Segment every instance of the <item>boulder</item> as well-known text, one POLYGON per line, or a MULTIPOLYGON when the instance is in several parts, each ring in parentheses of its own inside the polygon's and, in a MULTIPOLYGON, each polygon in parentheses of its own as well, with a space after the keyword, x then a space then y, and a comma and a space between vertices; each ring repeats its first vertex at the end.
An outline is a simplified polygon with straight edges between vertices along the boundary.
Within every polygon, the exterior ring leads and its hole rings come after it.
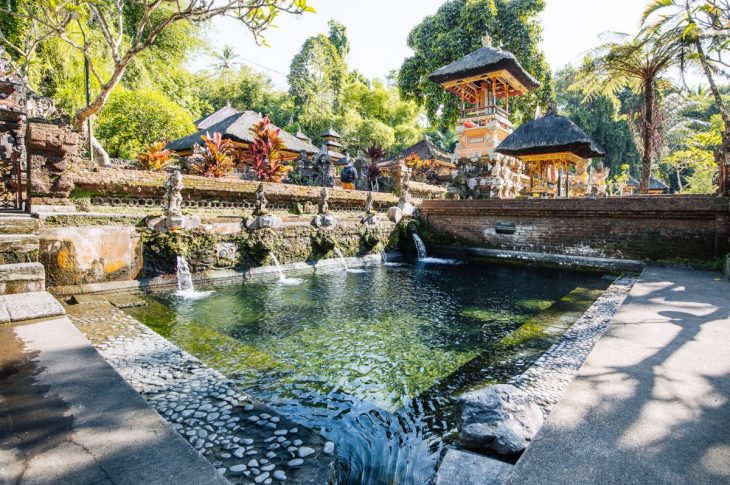
POLYGON ((531 441, 543 422, 543 416, 540 409, 525 392, 512 385, 503 384, 491 386, 464 394, 457 400, 458 412, 458 426, 462 443, 465 448, 477 451, 491 450, 504 455, 509 455, 523 451, 531 441))

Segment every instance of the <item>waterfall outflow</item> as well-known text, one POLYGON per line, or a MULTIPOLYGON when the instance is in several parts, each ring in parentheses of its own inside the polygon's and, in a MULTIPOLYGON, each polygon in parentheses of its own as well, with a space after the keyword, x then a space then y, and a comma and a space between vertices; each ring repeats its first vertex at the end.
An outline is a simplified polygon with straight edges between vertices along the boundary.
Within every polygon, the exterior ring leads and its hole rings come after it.
POLYGON ((380 252, 381 258, 381 262, 384 263, 388 263, 387 258, 386 252, 385 251, 381 249, 380 252))
POLYGON ((343 266, 345 271, 349 271, 349 268, 341 250, 337 247, 335 247, 334 250, 335 254, 337 255, 343 266))
POLYGON ((190 269, 187 261, 184 256, 178 255, 177 258, 177 276, 178 290, 176 294, 186 299, 198 299, 206 297, 213 293, 213 291, 208 291, 200 292, 195 290, 190 269))
POLYGON ((272 251, 270 254, 272 261, 273 261, 279 275, 279 282, 286 285, 296 285, 300 284, 303 280, 299 278, 287 278, 284 274, 279 262, 277 258, 272 251))
POLYGON ((184 256, 177 256, 177 276, 178 288, 179 292, 189 292, 194 291, 194 287, 190 270, 187 262, 184 256))
POLYGON ((414 232, 412 235, 417 251, 418 259, 421 260, 427 258, 427 253, 425 245, 421 238, 414 232))

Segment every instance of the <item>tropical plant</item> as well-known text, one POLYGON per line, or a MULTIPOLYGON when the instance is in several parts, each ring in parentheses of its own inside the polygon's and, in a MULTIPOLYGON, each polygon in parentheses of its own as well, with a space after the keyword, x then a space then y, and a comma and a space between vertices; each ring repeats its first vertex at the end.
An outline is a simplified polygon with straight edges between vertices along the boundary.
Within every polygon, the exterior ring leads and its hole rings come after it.
POLYGON ((659 38, 676 49, 676 63, 684 73, 686 68, 693 65, 700 68, 707 80, 724 125, 721 131, 721 139, 716 148, 716 161, 720 168, 720 189, 723 193, 730 190, 730 112, 716 83, 716 76, 726 76, 730 63, 722 57, 730 50, 730 0, 653 0, 644 11, 642 19, 648 33, 659 38))
POLYGON ((239 56, 235 52, 232 46, 228 45, 224 45, 223 49, 212 52, 215 62, 213 69, 219 73, 226 73, 234 68, 234 66, 240 64, 237 60, 239 56))
POLYGON ((622 195, 624 190, 631 178, 630 173, 630 164, 620 164, 620 172, 615 174, 609 182, 609 186, 608 190, 615 195, 622 195))
POLYGON ((378 145, 371 145, 365 149, 365 153, 372 163, 376 163, 384 157, 385 152, 382 146, 378 145))
POLYGON ((151 171, 161 171, 165 169, 175 157, 172 151, 165 148, 165 142, 159 141, 146 146, 143 151, 138 154, 136 158, 139 162, 140 168, 151 171))
POLYGON ((192 173, 208 177, 220 178, 230 174, 234 168, 235 164, 233 154, 233 147, 230 140, 223 139, 221 132, 215 132, 212 136, 207 133, 201 137, 204 144, 204 151, 200 160, 193 164, 192 173))
POLYGON ((632 38, 626 34, 613 34, 615 38, 597 47, 590 52, 576 75, 576 81, 570 89, 581 90, 587 102, 601 95, 615 96, 626 87, 640 95, 641 103, 636 113, 638 133, 642 141, 640 149, 642 157, 640 185, 640 193, 647 194, 653 161, 660 153, 663 137, 660 120, 662 115, 661 102, 658 96, 659 84, 663 77, 672 66, 677 54, 677 47, 653 35, 640 35, 632 38))
POLYGON ((280 136, 280 129, 272 126, 268 117, 264 117, 255 125, 251 129, 254 139, 250 146, 244 164, 254 170, 258 179, 262 181, 271 182, 281 182, 282 177, 286 174, 287 168, 284 164, 282 158, 282 152, 286 147, 280 136))

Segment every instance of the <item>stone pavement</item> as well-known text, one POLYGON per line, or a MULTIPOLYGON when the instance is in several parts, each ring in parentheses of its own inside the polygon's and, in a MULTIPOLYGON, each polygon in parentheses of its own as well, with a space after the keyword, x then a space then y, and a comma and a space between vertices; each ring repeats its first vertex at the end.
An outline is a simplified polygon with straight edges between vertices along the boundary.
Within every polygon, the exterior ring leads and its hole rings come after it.
POLYGON ((101 357, 65 316, 16 326, 0 326, 0 483, 27 484, 93 483, 106 484, 222 484, 227 482, 218 475, 213 467, 176 433, 145 402, 101 357))
POLYGON ((730 284, 721 274, 687 269, 647 267, 605 334, 593 350, 585 364, 506 481, 511 484, 586 483, 656 484, 661 483, 730 483, 730 284))

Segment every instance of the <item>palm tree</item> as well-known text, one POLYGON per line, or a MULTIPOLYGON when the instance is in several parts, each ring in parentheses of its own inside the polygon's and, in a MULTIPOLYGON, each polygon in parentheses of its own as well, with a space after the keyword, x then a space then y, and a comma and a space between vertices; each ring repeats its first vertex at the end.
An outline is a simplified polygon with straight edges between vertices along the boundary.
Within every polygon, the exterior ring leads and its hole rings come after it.
POLYGON ((687 67, 694 66, 700 67, 706 78, 725 126, 722 132, 721 145, 716 152, 716 161, 720 169, 720 193, 723 194, 730 190, 730 114, 715 81, 716 76, 728 76, 725 72, 730 66, 722 56, 730 50, 730 0, 654 0, 647 6, 642 18, 647 34, 659 37, 664 42, 671 43, 677 51, 676 63, 684 73, 687 67))
POLYGON ((213 53, 213 57, 215 58, 216 62, 214 66, 214 70, 219 73, 223 73, 232 69, 237 64, 241 64, 237 60, 238 56, 230 45, 225 45, 221 50, 213 53))
POLYGON ((641 140, 642 166, 640 182, 640 193, 644 194, 648 193, 653 158, 657 156, 662 145, 662 138, 660 118, 661 112, 661 105, 657 95, 658 84, 676 59, 677 46, 671 43, 665 42, 653 35, 640 35, 632 38, 626 34, 613 34, 615 39, 598 46, 587 55, 583 65, 576 74, 576 81, 569 89, 582 91, 587 101, 601 95, 614 96, 627 87, 641 96, 642 106, 639 112, 639 123, 638 130, 641 140))

